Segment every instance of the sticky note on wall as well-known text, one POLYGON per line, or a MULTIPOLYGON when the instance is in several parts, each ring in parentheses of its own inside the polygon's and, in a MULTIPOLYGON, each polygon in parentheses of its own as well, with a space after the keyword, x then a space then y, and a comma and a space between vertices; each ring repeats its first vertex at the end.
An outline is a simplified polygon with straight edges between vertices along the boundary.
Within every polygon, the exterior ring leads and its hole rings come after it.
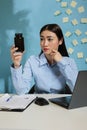
POLYGON ((60 2, 62 0, 56 0, 56 2, 60 2))
POLYGON ((69 15, 72 14, 72 10, 70 9, 68 9, 64 12, 67 12, 65 13, 69 15))
POLYGON ((65 34, 66 37, 70 37, 72 33, 69 31, 68 30, 65 34))
POLYGON ((73 25, 77 25, 78 23, 77 19, 74 19, 71 21, 73 25))
POLYGON ((82 43, 87 43, 87 38, 84 38, 82 39, 81 40, 82 43))
POLYGON ((77 3, 76 1, 71 1, 71 5, 70 3, 71 7, 76 7, 77 3))
POLYGON ((63 23, 65 23, 69 21, 69 18, 67 17, 63 17, 63 23))
POLYGON ((77 55, 78 58, 83 58, 83 52, 78 52, 77 55))
POLYGON ((78 37, 79 36, 83 33, 78 29, 76 29, 75 33, 78 37))
POLYGON ((78 45, 78 42, 75 38, 72 42, 72 43, 74 46, 78 45))
POLYGON ((61 2, 61 7, 67 7, 67 2, 61 2))
POLYGON ((79 6, 81 7, 78 7, 78 11, 79 13, 83 13, 85 10, 83 6, 79 6))
POLYGON ((80 22, 84 24, 87 24, 87 18, 81 18, 80 22))
POLYGON ((71 54, 75 51, 74 50, 73 48, 68 48, 68 53, 71 54))
POLYGON ((56 11, 55 11, 54 15, 56 16, 61 14, 62 13, 58 10, 56 11))
POLYGON ((85 60, 86 64, 87 62, 87 57, 85 60))
POLYGON ((87 35, 87 32, 85 32, 85 35, 87 35))

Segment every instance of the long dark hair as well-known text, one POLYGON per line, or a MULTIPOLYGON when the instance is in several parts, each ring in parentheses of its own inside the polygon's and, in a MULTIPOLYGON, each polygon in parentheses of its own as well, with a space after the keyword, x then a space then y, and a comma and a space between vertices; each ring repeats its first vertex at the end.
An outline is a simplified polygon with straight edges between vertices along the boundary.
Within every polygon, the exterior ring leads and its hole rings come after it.
MULTIPOLYGON (((59 40, 63 39, 63 41, 61 45, 59 46, 58 50, 61 54, 63 56, 68 56, 69 57, 65 44, 64 37, 61 29, 59 25, 57 24, 46 24, 48 25, 44 25, 41 29, 40 32, 40 36, 42 32, 46 30, 50 31, 54 33, 55 33, 59 40)), ((43 53, 42 49, 39 55, 39 56, 43 53)))

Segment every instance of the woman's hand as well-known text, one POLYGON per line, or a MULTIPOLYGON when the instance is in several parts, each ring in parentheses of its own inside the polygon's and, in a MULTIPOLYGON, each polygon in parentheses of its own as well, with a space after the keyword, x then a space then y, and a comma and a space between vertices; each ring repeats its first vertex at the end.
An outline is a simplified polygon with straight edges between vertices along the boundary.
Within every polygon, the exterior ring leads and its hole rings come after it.
POLYGON ((17 52, 15 51, 19 48, 15 48, 15 46, 12 46, 11 51, 10 49, 11 55, 11 57, 14 64, 14 68, 18 68, 20 65, 22 59, 23 53, 19 52, 17 52))
POLYGON ((56 62, 57 62, 61 61, 62 57, 62 56, 58 51, 53 49, 50 54, 51 57, 52 55, 52 60, 56 62))

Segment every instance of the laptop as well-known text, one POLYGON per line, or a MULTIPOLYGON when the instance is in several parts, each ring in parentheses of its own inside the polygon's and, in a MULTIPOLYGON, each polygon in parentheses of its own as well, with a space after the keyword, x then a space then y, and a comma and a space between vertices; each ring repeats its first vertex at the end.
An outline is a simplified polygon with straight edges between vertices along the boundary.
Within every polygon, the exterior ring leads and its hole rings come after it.
POLYGON ((56 104, 68 109, 72 109, 82 107, 87 106, 87 70, 82 70, 84 71, 79 71, 78 74, 75 85, 73 92, 73 94, 71 95, 69 95, 61 97, 54 98, 50 98, 49 101, 56 104))

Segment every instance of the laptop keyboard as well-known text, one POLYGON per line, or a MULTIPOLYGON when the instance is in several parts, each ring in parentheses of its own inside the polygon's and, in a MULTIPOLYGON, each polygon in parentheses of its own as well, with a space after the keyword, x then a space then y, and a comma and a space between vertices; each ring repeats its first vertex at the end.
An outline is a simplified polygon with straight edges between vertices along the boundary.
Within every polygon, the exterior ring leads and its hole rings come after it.
POLYGON ((71 99, 71 96, 65 96, 67 97, 54 98, 49 99, 49 101, 53 102, 53 103, 67 107, 68 107, 71 99))

